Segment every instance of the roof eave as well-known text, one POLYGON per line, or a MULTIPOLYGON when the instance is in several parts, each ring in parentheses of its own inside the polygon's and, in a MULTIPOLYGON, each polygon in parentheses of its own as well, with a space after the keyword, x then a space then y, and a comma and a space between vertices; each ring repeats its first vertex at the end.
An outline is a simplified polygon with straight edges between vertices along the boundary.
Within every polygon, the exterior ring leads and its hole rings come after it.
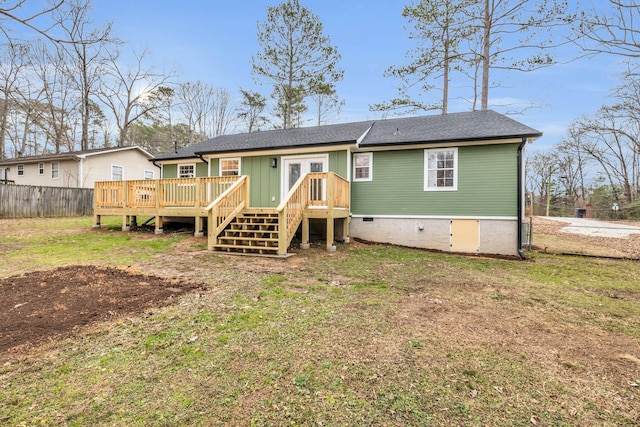
POLYGON ((458 142, 465 143, 477 141, 479 142, 515 139, 521 139, 534 140, 539 138, 543 135, 540 131, 539 133, 525 134, 520 134, 505 136, 493 136, 479 137, 461 138, 439 139, 434 140, 395 142, 369 143, 361 143, 359 148, 374 147, 387 147, 396 146, 400 147, 404 145, 425 145, 443 143, 453 143, 458 142))
POLYGON ((338 141, 309 144, 302 144, 279 146, 257 147, 248 147, 240 149, 198 151, 194 152, 194 157, 207 155, 252 152, 262 151, 287 150, 299 148, 319 147, 347 145, 352 145, 356 143, 356 140, 347 140, 345 141, 338 141))

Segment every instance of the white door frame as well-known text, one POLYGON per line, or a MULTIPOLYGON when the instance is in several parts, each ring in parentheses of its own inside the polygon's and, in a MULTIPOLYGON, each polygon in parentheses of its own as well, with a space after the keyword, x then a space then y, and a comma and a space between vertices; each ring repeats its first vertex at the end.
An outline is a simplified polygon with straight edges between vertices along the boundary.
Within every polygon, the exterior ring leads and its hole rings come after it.
POLYGON ((329 156, 327 152, 322 154, 297 155, 287 156, 283 156, 281 159, 282 168, 281 169, 281 201, 285 198, 289 191, 288 185, 289 179, 288 165, 292 163, 301 163, 301 176, 310 171, 310 163, 315 162, 322 162, 323 166, 323 172, 328 172, 329 160, 329 156))

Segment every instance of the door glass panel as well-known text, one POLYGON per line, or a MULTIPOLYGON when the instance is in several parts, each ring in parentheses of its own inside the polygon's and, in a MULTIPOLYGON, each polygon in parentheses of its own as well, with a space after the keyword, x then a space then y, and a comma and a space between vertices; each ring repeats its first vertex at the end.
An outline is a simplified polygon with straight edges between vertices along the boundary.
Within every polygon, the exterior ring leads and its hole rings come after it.
POLYGON ((323 172, 323 163, 321 162, 311 162, 310 165, 310 172, 314 173, 315 172, 323 172))
POLYGON ((300 177, 301 175, 301 163, 290 163, 288 167, 289 182, 288 189, 291 189, 295 184, 300 177))

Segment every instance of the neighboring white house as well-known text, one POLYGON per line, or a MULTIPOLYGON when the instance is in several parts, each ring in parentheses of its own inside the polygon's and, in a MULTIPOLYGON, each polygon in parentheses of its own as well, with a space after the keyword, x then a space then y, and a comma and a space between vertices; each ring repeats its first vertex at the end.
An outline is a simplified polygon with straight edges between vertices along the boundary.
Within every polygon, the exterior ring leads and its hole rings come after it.
POLYGON ((17 185, 27 185, 57 187, 94 188, 95 181, 156 179, 160 177, 160 169, 150 161, 154 156, 138 146, 123 147, 100 149, 34 156, 13 158, 0 161, 0 180, 11 181, 17 185))

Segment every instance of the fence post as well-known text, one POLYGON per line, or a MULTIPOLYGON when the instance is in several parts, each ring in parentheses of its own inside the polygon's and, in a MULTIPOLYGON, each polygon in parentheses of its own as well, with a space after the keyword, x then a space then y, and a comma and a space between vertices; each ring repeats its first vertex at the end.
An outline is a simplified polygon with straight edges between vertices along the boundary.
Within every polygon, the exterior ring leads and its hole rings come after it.
POLYGON ((96 228, 100 228, 101 224, 101 216, 97 214, 96 214, 98 206, 99 201, 98 199, 102 196, 102 192, 100 191, 99 190, 100 185, 97 181, 94 185, 93 202, 93 206, 94 218, 93 227, 96 228))

